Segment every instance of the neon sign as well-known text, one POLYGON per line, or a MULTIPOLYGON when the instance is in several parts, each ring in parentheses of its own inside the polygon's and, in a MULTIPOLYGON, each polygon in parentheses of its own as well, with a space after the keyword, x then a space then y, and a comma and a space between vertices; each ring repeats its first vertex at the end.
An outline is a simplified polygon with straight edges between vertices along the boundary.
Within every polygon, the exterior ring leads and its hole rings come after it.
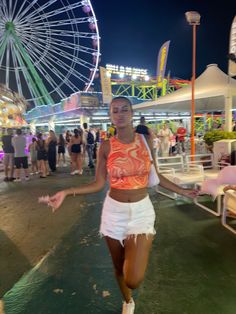
POLYGON ((119 66, 120 65, 107 64, 106 66, 106 70, 112 74, 122 74, 130 76, 134 76, 145 77, 149 74, 148 73, 147 69, 135 68, 131 67, 119 66))

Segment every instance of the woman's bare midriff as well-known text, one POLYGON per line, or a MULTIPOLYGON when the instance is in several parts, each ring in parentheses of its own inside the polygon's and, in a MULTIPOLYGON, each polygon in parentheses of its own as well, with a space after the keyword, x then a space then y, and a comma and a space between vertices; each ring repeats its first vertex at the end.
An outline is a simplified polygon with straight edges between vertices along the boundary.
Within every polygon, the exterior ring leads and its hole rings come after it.
POLYGON ((137 202, 143 199, 147 196, 147 188, 136 189, 128 190, 119 189, 111 188, 109 194, 110 197, 117 201, 126 203, 133 202, 137 202))

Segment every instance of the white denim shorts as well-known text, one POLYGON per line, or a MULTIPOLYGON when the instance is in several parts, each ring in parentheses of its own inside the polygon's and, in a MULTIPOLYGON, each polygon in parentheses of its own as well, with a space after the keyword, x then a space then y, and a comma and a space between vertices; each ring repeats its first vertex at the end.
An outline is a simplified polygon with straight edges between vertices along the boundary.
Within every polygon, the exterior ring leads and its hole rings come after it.
POLYGON ((152 235, 156 234, 155 227, 154 229, 155 217, 156 217, 152 202, 148 196, 141 200, 137 202, 127 203, 120 202, 113 199, 107 194, 103 205, 100 228, 100 235, 106 236, 120 241, 123 246, 123 240, 130 236, 135 235, 141 234, 152 235))

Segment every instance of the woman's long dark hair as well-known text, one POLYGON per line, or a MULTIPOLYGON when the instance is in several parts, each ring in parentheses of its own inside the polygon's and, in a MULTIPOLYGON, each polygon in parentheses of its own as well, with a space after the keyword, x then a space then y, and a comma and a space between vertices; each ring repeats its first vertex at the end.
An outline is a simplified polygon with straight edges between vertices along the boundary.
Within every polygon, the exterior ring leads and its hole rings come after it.
POLYGON ((74 134, 75 138, 78 138, 80 134, 79 135, 79 130, 78 129, 74 129, 74 134))
POLYGON ((65 140, 62 134, 61 135, 60 133, 59 138, 58 144, 62 146, 66 145, 65 144, 65 140))

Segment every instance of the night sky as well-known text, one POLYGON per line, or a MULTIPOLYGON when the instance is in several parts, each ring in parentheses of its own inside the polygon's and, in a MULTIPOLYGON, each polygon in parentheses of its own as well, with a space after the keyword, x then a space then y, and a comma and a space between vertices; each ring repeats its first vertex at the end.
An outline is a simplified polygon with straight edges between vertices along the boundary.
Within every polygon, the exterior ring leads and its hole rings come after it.
POLYGON ((147 68, 150 75, 155 76, 156 72, 157 56, 160 48, 165 41, 171 40, 166 70, 171 72, 171 77, 176 77, 184 79, 190 79, 192 70, 192 27, 187 23, 184 12, 188 11, 198 11, 201 15, 201 25, 197 27, 197 61, 196 72, 197 76, 203 72, 208 64, 213 63, 217 63, 222 70, 227 73, 227 58, 229 43, 229 37, 231 25, 236 12, 236 2, 232 0, 223 0, 216 4, 216 1, 198 0, 199 1, 175 0, 164 1, 152 0, 91 0, 98 22, 101 39, 101 51, 102 55, 101 62, 103 66, 107 63, 134 67, 147 68))

